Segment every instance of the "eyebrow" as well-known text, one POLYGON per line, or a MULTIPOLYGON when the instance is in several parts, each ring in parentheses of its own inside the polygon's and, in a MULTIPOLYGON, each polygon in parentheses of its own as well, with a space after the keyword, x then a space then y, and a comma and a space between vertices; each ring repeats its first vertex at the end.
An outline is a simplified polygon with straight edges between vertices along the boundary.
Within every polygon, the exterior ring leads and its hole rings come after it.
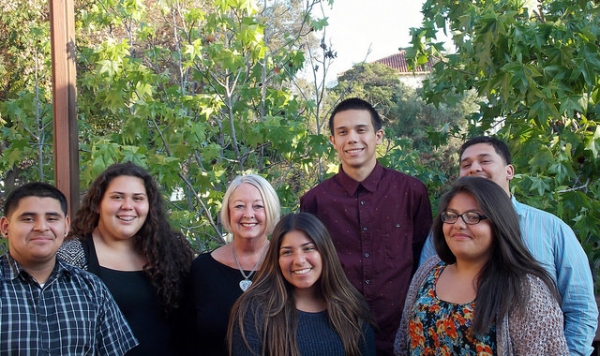
MULTIPOLYGON (((18 216, 21 217, 34 217, 39 215, 38 213, 32 212, 23 212, 23 213, 18 216)), ((52 212, 46 212, 42 215, 47 216, 53 216, 60 217, 64 216, 60 213, 51 211, 52 212)))
MULTIPOLYGON (((481 158, 490 157, 493 155, 489 153, 482 153, 475 156, 477 158, 481 158)), ((466 157, 461 159, 461 163, 462 162, 472 159, 470 157, 466 157)))
MULTIPOLYGON (((357 125, 351 126, 349 127, 358 128, 367 128, 371 126, 367 124, 359 124, 357 125)), ((348 126, 339 126, 334 128, 335 130, 344 129, 348 129, 348 126)))
MULTIPOLYGON (((301 245, 300 246, 300 247, 304 247, 310 245, 314 245, 316 246, 314 242, 309 242, 305 243, 301 245)), ((290 249, 293 247, 289 246, 282 246, 281 245, 280 250, 285 249, 290 249)))
MULTIPOLYGON (((111 194, 115 194, 126 195, 130 193, 127 193, 119 191, 111 191, 106 193, 111 194)), ((141 196, 145 196, 148 194, 141 192, 137 192, 136 193, 132 193, 130 194, 136 196, 143 195, 141 196)))
MULTIPOLYGON (((237 203, 239 202, 244 203, 245 201, 241 199, 237 199, 231 202, 233 203, 237 203)), ((253 201, 252 202, 252 203, 263 202, 263 200, 261 199, 257 199, 253 201)))

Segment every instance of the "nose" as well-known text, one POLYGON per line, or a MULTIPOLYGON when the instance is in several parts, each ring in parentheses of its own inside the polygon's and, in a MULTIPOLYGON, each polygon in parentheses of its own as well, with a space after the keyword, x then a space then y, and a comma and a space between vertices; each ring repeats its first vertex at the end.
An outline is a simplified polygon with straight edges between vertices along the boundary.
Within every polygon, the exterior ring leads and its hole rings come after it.
POLYGON ((350 130, 348 133, 348 141, 352 143, 357 142, 358 140, 358 133, 354 130, 350 130))
POLYGON ((34 229, 37 231, 46 231, 49 229, 45 219, 38 219, 35 224, 34 229))
POLYGON ((472 162, 470 167, 469 172, 471 174, 475 174, 481 171, 481 165, 477 162, 472 162))
POLYGON ((457 220, 453 225, 454 230, 455 229, 459 229, 460 230, 465 229, 467 225, 463 219, 462 216, 459 216, 457 220))
POLYGON ((133 207, 133 202, 132 198, 126 197, 124 197, 122 202, 121 209, 126 210, 131 210, 133 207))
POLYGON ((253 207, 247 207, 244 211, 244 218, 253 218, 254 216, 254 211, 253 207))
POLYGON ((301 253, 296 253, 294 256, 294 264, 299 265, 303 265, 305 261, 306 260, 304 255, 301 253))

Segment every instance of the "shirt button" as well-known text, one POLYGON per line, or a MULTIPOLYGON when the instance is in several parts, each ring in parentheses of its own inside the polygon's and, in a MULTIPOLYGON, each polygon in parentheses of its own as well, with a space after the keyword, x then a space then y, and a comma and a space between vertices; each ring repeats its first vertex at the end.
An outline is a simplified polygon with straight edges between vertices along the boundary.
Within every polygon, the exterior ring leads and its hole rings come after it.
POLYGON ((363 227, 363 231, 367 231, 367 227, 363 227))
POLYGON ((360 204, 363 205, 365 204, 365 201, 360 201, 360 204))
POLYGON ((365 280, 365 284, 369 285, 371 281, 369 280, 365 280))
POLYGON ((396 227, 399 228, 400 226, 399 222, 398 224, 397 222, 396 227))
POLYGON ((367 259, 370 255, 369 253, 365 253, 364 255, 367 259))

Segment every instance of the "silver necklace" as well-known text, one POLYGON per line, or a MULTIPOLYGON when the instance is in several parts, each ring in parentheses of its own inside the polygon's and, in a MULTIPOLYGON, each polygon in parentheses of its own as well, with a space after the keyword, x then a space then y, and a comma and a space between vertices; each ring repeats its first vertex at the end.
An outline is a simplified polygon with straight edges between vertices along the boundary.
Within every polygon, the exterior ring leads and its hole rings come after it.
POLYGON ((264 257, 267 250, 269 244, 267 243, 255 265, 250 272, 246 275, 237 257, 234 247, 232 243, 232 251, 234 259, 237 265, 239 270, 244 278, 244 280, 239 281, 239 285, 242 291, 246 292, 245 291, 251 286, 252 282, 250 279, 256 271, 258 266, 264 257))

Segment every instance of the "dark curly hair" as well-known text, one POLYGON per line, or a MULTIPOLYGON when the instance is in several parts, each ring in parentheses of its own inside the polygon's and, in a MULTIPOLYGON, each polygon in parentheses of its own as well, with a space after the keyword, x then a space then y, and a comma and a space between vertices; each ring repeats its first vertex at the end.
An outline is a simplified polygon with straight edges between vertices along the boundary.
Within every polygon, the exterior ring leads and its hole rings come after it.
POLYGON ((134 237, 136 251, 142 254, 147 262, 143 269, 151 280, 166 311, 169 312, 178 307, 182 304, 184 286, 194 254, 193 248, 182 233, 172 230, 166 216, 162 197, 158 185, 150 174, 145 170, 130 162, 111 165, 99 175, 91 185, 81 207, 77 212, 72 222, 72 226, 68 238, 77 238, 85 240, 90 238, 99 221, 99 207, 109 184, 114 179, 121 176, 128 176, 140 178, 144 183, 149 204, 149 210, 146 220, 134 237))

